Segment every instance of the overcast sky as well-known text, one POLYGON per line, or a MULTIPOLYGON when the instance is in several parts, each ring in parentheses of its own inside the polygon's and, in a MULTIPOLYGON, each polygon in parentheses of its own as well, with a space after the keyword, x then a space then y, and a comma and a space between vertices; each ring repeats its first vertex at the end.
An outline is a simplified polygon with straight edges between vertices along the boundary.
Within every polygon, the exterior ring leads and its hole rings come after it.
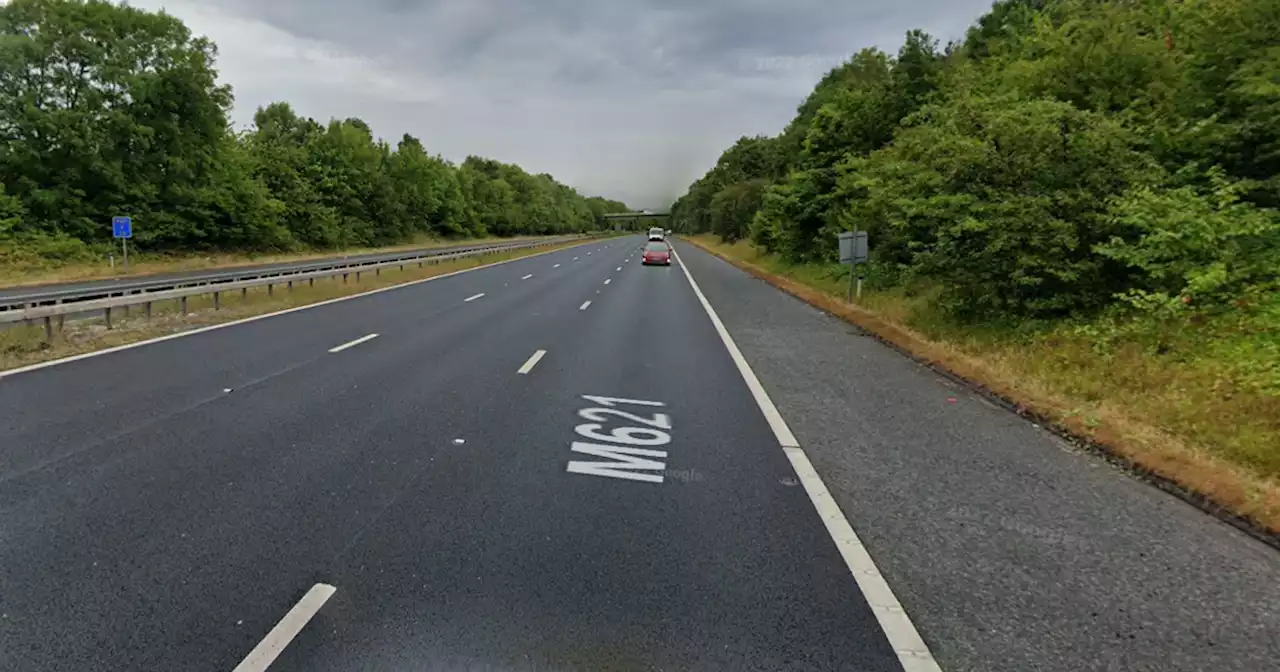
POLYGON ((220 76, 236 91, 235 122, 247 126, 256 107, 281 99, 318 120, 358 116, 393 144, 405 131, 419 137, 430 150, 458 163, 471 153, 517 164, 534 173, 547 172, 587 194, 621 199, 633 207, 664 209, 739 136, 778 133, 822 74, 865 45, 896 51, 907 29, 923 28, 943 41, 961 36, 992 0, 352 0, 129 0, 134 7, 166 10, 218 44, 220 76))

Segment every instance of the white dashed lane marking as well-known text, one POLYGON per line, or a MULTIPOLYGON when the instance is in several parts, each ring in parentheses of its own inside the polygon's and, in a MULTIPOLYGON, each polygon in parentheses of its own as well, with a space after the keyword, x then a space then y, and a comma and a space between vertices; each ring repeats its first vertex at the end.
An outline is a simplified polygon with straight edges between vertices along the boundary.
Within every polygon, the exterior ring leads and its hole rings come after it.
POLYGON ((541 359, 545 356, 546 352, 545 350, 536 350, 533 354, 518 370, 518 373, 523 375, 528 374, 541 359))
POLYGON ((249 653, 232 672, 264 672, 276 659, 336 591, 335 587, 326 584, 316 583, 301 599, 250 653, 249 653))
POLYGON ((376 333, 372 333, 365 336, 343 344, 330 349, 329 353, 336 353, 377 338, 380 335, 376 333))

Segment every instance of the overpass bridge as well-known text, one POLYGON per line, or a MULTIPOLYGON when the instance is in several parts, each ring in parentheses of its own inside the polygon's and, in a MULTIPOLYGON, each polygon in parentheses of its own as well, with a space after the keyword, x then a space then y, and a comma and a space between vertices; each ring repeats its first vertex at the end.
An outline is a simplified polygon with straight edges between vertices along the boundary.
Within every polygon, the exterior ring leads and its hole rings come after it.
POLYGON ((670 228, 670 213, 655 213, 643 211, 641 212, 613 213, 604 215, 605 220, 612 223, 615 230, 640 230, 645 228, 654 227, 670 228))

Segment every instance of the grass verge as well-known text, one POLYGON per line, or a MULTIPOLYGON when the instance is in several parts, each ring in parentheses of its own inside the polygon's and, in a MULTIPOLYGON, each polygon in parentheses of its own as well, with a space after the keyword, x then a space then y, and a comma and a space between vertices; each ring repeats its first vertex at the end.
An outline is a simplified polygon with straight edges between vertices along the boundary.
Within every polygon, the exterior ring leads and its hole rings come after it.
MULTIPOLYGON (((153 254, 130 251, 130 268, 127 277, 143 276, 159 273, 231 268, 240 266, 307 261, 362 254, 435 248, 489 242, 515 242, 538 239, 537 235, 507 238, 440 239, 420 237, 411 242, 392 246, 277 254, 225 253, 183 254, 153 254)), ((0 287, 10 287, 96 279, 125 277, 120 256, 120 250, 116 248, 114 268, 105 255, 100 261, 83 261, 57 262, 33 259, 28 263, 13 263, 0 265, 0 287)))
POLYGON ((788 264, 744 242, 728 245, 712 235, 684 239, 807 302, 859 326, 919 360, 946 371, 1005 401, 1020 414, 1033 418, 1174 493, 1247 530, 1271 544, 1280 547, 1280 395, 1247 383, 1247 373, 1231 375, 1240 366, 1223 352, 1237 350, 1244 341, 1237 333, 1223 334, 1222 325, 1204 324, 1164 337, 1157 348, 1136 337, 1107 347, 1102 325, 1029 325, 979 328, 950 324, 929 308, 927 295, 911 295, 899 290, 866 293, 855 303, 845 302, 845 283, 830 267, 788 264))
POLYGON ((363 272, 358 283, 353 272, 345 285, 340 276, 316 280, 314 287, 298 282, 291 291, 283 284, 276 287, 270 296, 266 287, 252 288, 243 293, 236 291, 222 292, 220 309, 215 310, 212 295, 189 296, 187 314, 182 314, 178 300, 155 302, 151 318, 145 317, 142 305, 134 306, 128 315, 121 309, 113 310, 113 328, 108 330, 101 316, 66 321, 64 327, 51 341, 46 341, 42 325, 18 325, 0 331, 0 371, 109 348, 208 326, 352 295, 503 261, 585 244, 582 240, 559 245, 459 258, 426 265, 421 269, 411 263, 400 270, 396 267, 385 268, 377 275, 372 271, 363 272))

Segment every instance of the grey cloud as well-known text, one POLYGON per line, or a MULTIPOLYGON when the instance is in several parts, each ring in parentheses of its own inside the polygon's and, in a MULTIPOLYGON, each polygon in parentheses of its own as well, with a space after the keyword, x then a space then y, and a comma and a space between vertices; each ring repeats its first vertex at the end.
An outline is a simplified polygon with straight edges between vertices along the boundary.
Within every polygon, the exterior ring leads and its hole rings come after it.
MULTIPOLYGON (((359 109, 379 134, 397 139, 403 131, 440 139, 441 150, 456 154, 472 151, 520 163, 535 172, 547 171, 587 191, 627 196, 635 206, 661 207, 715 161, 718 152, 740 135, 778 132, 823 72, 866 45, 895 50, 907 29, 924 28, 944 41, 959 37, 991 0, 610 0, 173 0, 211 6, 228 14, 263 22, 291 36, 329 45, 386 69, 439 87, 442 93, 414 107, 415 95, 400 95, 380 108, 377 100, 346 100, 336 91, 297 92, 302 108, 315 116, 328 116, 336 99, 344 110, 359 109)), ((248 81, 230 81, 242 95, 267 96, 248 81)))

